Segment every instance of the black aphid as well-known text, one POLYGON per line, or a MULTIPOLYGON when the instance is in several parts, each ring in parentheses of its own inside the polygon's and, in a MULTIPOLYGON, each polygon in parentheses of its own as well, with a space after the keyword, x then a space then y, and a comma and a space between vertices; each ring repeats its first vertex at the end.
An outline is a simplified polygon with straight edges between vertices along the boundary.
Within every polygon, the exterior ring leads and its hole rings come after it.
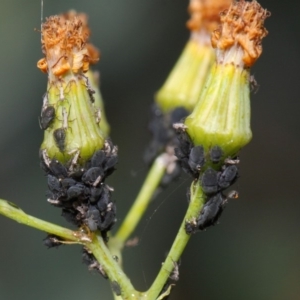
POLYGON ((89 206, 89 208, 86 214, 86 222, 88 226, 91 231, 96 231, 98 226, 98 224, 100 221, 100 214, 99 210, 95 207, 93 206, 89 206))
POLYGON ((106 231, 110 230, 116 221, 116 205, 113 203, 111 201, 107 207, 107 211, 105 213, 101 213, 101 220, 99 224, 98 223, 98 228, 102 231, 106 232, 106 231))
POLYGON ((81 178, 86 171, 86 169, 84 168, 76 168, 76 170, 72 171, 69 175, 70 177, 74 179, 74 180, 81 181, 81 178))
POLYGON ((107 207, 110 201, 111 192, 107 185, 103 185, 101 192, 100 197, 98 200, 97 206, 100 212, 103 212, 107 210, 107 207))
POLYGON ((210 158, 213 163, 219 163, 223 155, 223 151, 219 146, 215 146, 211 148, 210 153, 210 158))
POLYGON ((95 262, 96 260, 93 254, 88 252, 87 250, 83 248, 82 255, 82 261, 84 264, 89 265, 95 262))
POLYGON ((62 188, 67 190, 69 188, 72 186, 74 186, 77 182, 77 181, 71 178, 65 178, 60 181, 61 183, 62 188))
POLYGON ((94 167, 102 167, 102 165, 105 159, 106 159, 106 155, 104 151, 103 150, 99 150, 95 152, 91 159, 91 166, 94 167))
POLYGON ((188 163, 192 171, 193 171, 195 175, 199 175, 200 170, 203 166, 205 162, 204 148, 201 146, 197 146, 192 148, 190 153, 188 163))
POLYGON ((184 119, 188 116, 189 112, 183 107, 176 107, 171 113, 170 118, 170 122, 172 126, 174 123, 183 122, 184 119))
POLYGON ((199 230, 203 230, 210 226, 215 225, 222 213, 226 202, 226 200, 221 193, 218 193, 210 198, 206 203, 202 209, 199 217, 197 220, 197 226, 199 230))
POLYGON ((181 149, 182 148, 175 148, 174 151, 175 156, 180 160, 186 159, 186 161, 188 161, 189 151, 189 150, 186 152, 181 149))
POLYGON ((56 177, 49 174, 47 176, 47 181, 49 190, 58 197, 60 196, 61 190, 61 184, 59 180, 56 177))
POLYGON ((105 279, 108 279, 108 277, 102 266, 99 264, 93 254, 88 252, 86 249, 83 249, 82 258, 83 264, 84 262, 87 266, 88 265, 89 270, 95 270, 101 274, 105 279))
POLYGON ((67 221, 77 226, 80 226, 81 224, 81 219, 80 221, 77 217, 77 211, 73 210, 75 209, 69 208, 64 208, 62 211, 62 215, 66 220, 67 221))
POLYGON ((52 106, 47 106, 46 108, 42 110, 41 115, 39 119, 41 129, 45 130, 50 126, 53 121, 55 117, 55 108, 52 106))
MULTIPOLYGON (((177 130, 176 131, 177 137, 179 141, 179 147, 178 147, 180 150, 181 156, 186 157, 188 157, 190 153, 193 146, 193 145, 187 133, 183 130, 179 130, 181 129, 177 130)), ((182 157, 177 157, 180 158, 182 157)))
POLYGON ((144 158, 147 164, 151 164, 156 157, 161 153, 165 151, 168 146, 173 146, 177 144, 176 134, 172 124, 180 121, 189 114, 186 109, 182 107, 177 108, 167 113, 163 113, 157 105, 153 105, 152 110, 152 119, 149 125, 149 129, 153 137, 151 142, 147 148, 145 153, 144 158))
POLYGON ((82 177, 82 180, 85 184, 97 186, 95 185, 99 184, 104 175, 103 169, 98 167, 92 167, 85 172, 82 177))
POLYGON ((46 238, 44 239, 43 240, 44 245, 50 249, 50 248, 57 247, 61 245, 62 245, 60 238, 60 237, 54 235, 48 234, 46 238))
POLYGON ((86 198, 84 197, 86 193, 85 192, 85 186, 82 184, 78 183, 75 185, 70 187, 67 191, 68 200, 70 200, 80 198, 86 198))
POLYGON ((110 175, 115 169, 115 165, 117 164, 118 160, 118 156, 116 155, 112 155, 108 157, 107 158, 104 163, 104 171, 108 174, 106 175, 110 175))
POLYGON ((230 166, 226 166, 223 172, 219 175, 218 184, 221 189, 224 189, 228 187, 234 183, 236 181, 238 173, 238 169, 236 165, 228 165, 230 166))
POLYGON ((50 162, 49 166, 50 170, 54 176, 58 177, 59 178, 64 178, 68 177, 68 173, 66 167, 61 164, 58 160, 54 159, 53 158, 50 162))
POLYGON ((193 220, 191 221, 186 221, 185 226, 185 230, 187 234, 192 234, 196 232, 197 232, 198 228, 197 224, 197 220, 193 220))
POLYGON ((202 188, 204 193, 208 195, 216 193, 218 190, 218 172, 213 169, 209 167, 209 168, 206 169, 202 176, 201 182, 202 188))
POLYGON ((112 289, 117 296, 120 296, 121 294, 121 288, 117 281, 112 281, 111 284, 112 289))
POLYGON ((64 128, 57 128, 53 133, 53 135, 56 145, 61 152, 62 152, 66 149, 65 148, 66 132, 64 128))
POLYGON ((96 203, 99 199, 103 191, 103 188, 101 187, 91 187, 90 192, 90 197, 89 199, 91 203, 96 203))

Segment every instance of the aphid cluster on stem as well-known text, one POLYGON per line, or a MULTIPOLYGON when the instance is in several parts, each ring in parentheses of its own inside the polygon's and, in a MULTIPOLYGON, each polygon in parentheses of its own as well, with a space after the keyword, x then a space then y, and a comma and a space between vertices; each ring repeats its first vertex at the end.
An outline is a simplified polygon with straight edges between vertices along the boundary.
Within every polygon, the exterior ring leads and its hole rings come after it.
POLYGON ((103 237, 106 237, 106 233, 110 230, 116 221, 116 205, 111 199, 112 188, 105 184, 105 179, 115 170, 115 166, 117 162, 117 147, 113 145, 110 140, 106 140, 104 149, 96 151, 89 161, 87 161, 84 166, 76 165, 81 153, 75 152, 69 162, 64 165, 55 159, 50 159, 45 149, 40 151, 41 166, 47 175, 48 190, 48 202, 55 206, 62 208, 62 215, 70 222, 79 227, 85 225, 92 231, 101 231, 103 237))
POLYGON ((100 265, 94 256, 88 249, 84 248, 83 247, 82 256, 82 262, 87 265, 90 271, 95 271, 99 273, 104 277, 102 278, 108 279, 108 277, 106 273, 101 264, 100 265))
POLYGON ((221 147, 216 145, 211 147, 207 152, 202 145, 194 146, 186 131, 186 125, 178 123, 173 125, 176 130, 179 142, 178 148, 175 148, 175 153, 181 166, 185 172, 192 176, 194 180, 198 180, 203 192, 206 196, 205 203, 198 217, 195 219, 187 221, 185 229, 188 234, 192 234, 199 230, 204 230, 208 227, 216 224, 223 211, 228 198, 237 198, 237 192, 232 192, 226 197, 223 193, 223 191, 235 183, 238 177, 238 171, 237 164, 239 163, 239 159, 235 158, 224 158, 224 154, 221 147))
MULTIPOLYGON (((150 143, 145 152, 144 159, 147 164, 150 166, 158 155, 164 152, 174 157, 174 149, 178 144, 175 131, 173 127, 173 124, 178 122, 187 116, 189 112, 183 107, 178 107, 164 114, 161 109, 155 103, 152 108, 152 118, 149 124, 148 128, 152 135, 152 139, 150 143)), ((180 167, 175 156, 172 165, 167 168, 166 173, 162 179, 160 185, 164 187, 177 178, 180 174, 180 167)))

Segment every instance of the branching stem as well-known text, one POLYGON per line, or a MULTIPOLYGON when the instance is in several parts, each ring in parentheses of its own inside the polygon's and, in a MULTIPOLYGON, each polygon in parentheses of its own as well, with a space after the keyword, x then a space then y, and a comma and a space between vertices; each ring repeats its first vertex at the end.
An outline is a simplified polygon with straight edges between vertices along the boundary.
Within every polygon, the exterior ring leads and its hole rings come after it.
MULTIPOLYGON (((72 242, 82 244, 91 251, 104 270, 111 281, 116 281, 120 286, 122 297, 114 295, 115 299, 150 300, 154 300, 158 298, 160 293, 174 268, 174 262, 177 262, 182 254, 191 236, 185 233, 185 224, 186 220, 191 220, 197 217, 204 203, 204 197, 202 189, 199 182, 193 182, 191 186, 191 197, 190 204, 175 240, 167 257, 161 268, 159 273, 149 290, 143 293, 136 291, 118 263, 114 259, 113 254, 107 246, 100 235, 94 234, 89 235, 84 232, 78 231, 73 231, 68 229, 34 217, 27 214, 15 204, 5 200, 0 199, 0 214, 12 219, 18 222, 60 237, 67 242, 72 242)), ((151 170, 149 175, 146 180, 150 181, 152 189, 148 190, 148 198, 145 191, 143 199, 148 201, 144 201, 140 208, 131 209, 131 214, 138 211, 138 216, 135 217, 135 223, 136 225, 145 210, 153 193, 155 185, 154 179, 157 179, 157 168, 159 167, 161 178, 165 169, 161 163, 157 158, 155 167, 151 170)), ((124 232, 120 240, 124 242, 134 228, 134 226, 129 226, 124 232)), ((166 295, 171 291, 169 287, 166 295)), ((161 295, 160 300, 165 296, 161 295)), ((160 184, 156 182, 156 187, 160 184)))
POLYGON ((20 223, 54 235, 58 236, 66 241, 66 243, 71 242, 82 244, 91 251, 103 268, 111 281, 117 281, 120 286, 122 291, 122 295, 124 299, 131 299, 133 300, 140 299, 138 295, 139 293, 135 291, 131 283, 118 264, 115 260, 101 237, 95 234, 90 236, 80 231, 73 231, 68 229, 51 223, 26 214, 23 210, 13 203, 5 200, 0 199, 0 214, 12 219, 20 223))

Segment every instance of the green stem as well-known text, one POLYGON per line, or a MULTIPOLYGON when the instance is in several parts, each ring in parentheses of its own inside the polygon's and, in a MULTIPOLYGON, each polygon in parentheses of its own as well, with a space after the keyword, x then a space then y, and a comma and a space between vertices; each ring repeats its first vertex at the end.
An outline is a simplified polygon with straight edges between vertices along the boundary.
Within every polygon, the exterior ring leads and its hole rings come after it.
POLYGON ((193 182, 191 186, 191 198, 189 206, 185 216, 175 240, 165 261, 162 266, 158 275, 149 290, 145 293, 146 295, 145 299, 150 299, 148 300, 157 299, 162 289, 169 277, 174 268, 174 263, 178 262, 191 236, 185 233, 185 226, 186 220, 190 220, 197 217, 204 203, 205 198, 201 187, 199 182, 193 182))
POLYGON ((93 240, 91 244, 85 245, 93 254, 97 260, 103 267, 105 271, 111 282, 115 281, 119 284, 121 289, 122 295, 121 297, 114 295, 115 299, 129 299, 136 300, 140 299, 140 293, 135 290, 130 281, 116 261, 114 260, 113 256, 107 247, 103 240, 101 236, 95 235, 93 240))
POLYGON ((115 236, 114 239, 118 241, 119 246, 122 248, 124 244, 135 228, 142 217, 150 202, 152 198, 154 193, 158 187, 165 172, 169 160, 165 152, 155 159, 155 160, 139 193, 135 201, 126 217, 115 236))
MULTIPOLYGON (((20 223, 60 237, 64 239, 67 244, 69 242, 82 244, 91 251, 103 268, 111 281, 117 281, 121 288, 122 294, 122 299, 129 299, 136 300, 140 299, 140 293, 135 290, 129 280, 113 257, 103 240, 101 236, 94 234, 89 236, 80 231, 73 231, 68 229, 34 217, 27 214, 14 203, 0 199, 0 214, 12 219, 20 223)), ((115 299, 121 299, 120 297, 115 299)))
POLYGON ((80 238, 76 235, 74 231, 68 229, 54 224, 37 218, 26 214, 23 210, 13 203, 5 200, 0 199, 0 214, 1 214, 18 222, 19 223, 44 231, 50 234, 56 235, 68 241, 76 242, 81 243, 80 238))
MULTIPOLYGON (((158 275, 149 290, 145 293, 141 293, 135 290, 130 281, 124 273, 119 265, 114 259, 112 254, 104 242, 101 236, 95 235, 87 236, 85 233, 73 231, 63 227, 42 220, 26 214, 26 213, 13 203, 0 199, 0 214, 1 214, 18 222, 60 237, 69 242, 84 244, 93 254, 105 271, 111 281, 115 281, 120 285, 122 296, 113 296, 117 299, 127 299, 138 300, 143 299, 156 300, 174 268, 174 263, 178 261, 190 238, 185 231, 185 221, 197 217, 204 203, 204 196, 199 182, 194 182, 191 187, 191 200, 186 214, 175 240, 167 257, 158 275)), ((136 202, 131 211, 139 212, 139 216, 135 218, 135 226, 145 210, 153 193, 155 189, 154 183, 159 184, 160 180, 153 181, 158 177, 156 171, 160 169, 161 178, 164 173, 165 167, 157 158, 155 168, 151 169, 150 173, 146 180, 150 181, 152 189, 145 188, 142 199, 149 199, 148 202, 144 202, 140 209, 135 208, 136 202)), ((134 226, 130 226, 121 237, 127 237, 122 241, 124 242, 134 228, 134 226)))

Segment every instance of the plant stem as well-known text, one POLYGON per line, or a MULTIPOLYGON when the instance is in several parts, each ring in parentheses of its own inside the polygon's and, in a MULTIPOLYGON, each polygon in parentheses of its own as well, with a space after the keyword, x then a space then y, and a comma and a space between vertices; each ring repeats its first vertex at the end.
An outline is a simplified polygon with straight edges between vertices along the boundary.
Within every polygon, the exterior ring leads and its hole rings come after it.
POLYGON ((135 290, 132 285, 130 281, 124 273, 122 269, 114 259, 111 253, 104 242, 101 236, 95 235, 92 242, 85 246, 93 253, 93 254, 97 260, 103 267, 111 282, 116 281, 120 286, 122 293, 122 297, 118 297, 114 295, 115 299, 129 299, 136 300, 140 299, 140 293, 135 290))
POLYGON ((101 236, 94 234, 90 236, 80 231, 73 231, 68 229, 37 218, 26 214, 23 210, 13 203, 5 200, 0 199, 0 214, 12 219, 20 223, 63 238, 68 245, 68 242, 76 244, 77 243, 82 244, 92 252, 107 274, 111 281, 117 281, 121 288, 123 299, 140 299, 139 292, 135 291, 131 283, 118 264, 113 258, 113 257, 103 240, 101 236))
MULTIPOLYGON (((5 200, 0 199, 0 214, 12 219, 18 222, 60 237, 67 241, 82 244, 91 251, 103 268, 111 281, 115 281, 120 285, 122 296, 118 296, 114 295, 115 299, 128 299, 137 300, 141 299, 156 300, 174 268, 174 264, 178 261, 188 242, 190 237, 185 231, 185 224, 186 220, 190 220, 197 217, 204 203, 204 196, 199 182, 193 182, 191 186, 191 199, 190 204, 175 240, 167 257, 158 275, 150 288, 147 292, 143 293, 136 291, 127 277, 124 273, 119 265, 114 259, 112 254, 104 242, 101 236, 94 234, 89 236, 79 231, 73 231, 68 229, 34 217, 26 214, 23 210, 13 203, 5 200)), ((137 224, 146 208, 152 195, 159 183, 157 170, 159 171, 160 179, 163 175, 166 167, 158 157, 155 162, 154 166, 151 170, 140 193, 143 197, 140 196, 137 198, 139 205, 136 202, 129 213, 137 212, 139 213, 135 220, 134 225, 137 224), (147 181, 151 184, 149 189, 145 187, 147 181)), ((135 226, 129 226, 127 231, 125 230, 119 241, 125 242, 127 238, 135 226)))
POLYGON ((167 158, 165 152, 155 159, 155 160, 149 172, 139 193, 135 201, 122 224, 121 225, 114 238, 114 239, 118 240, 118 244, 122 247, 135 228, 142 217, 150 202, 152 198, 154 193, 158 187, 165 172, 167 165, 169 162, 167 158))
POLYGON ((191 198, 189 206, 183 221, 180 227, 179 231, 167 257, 160 270, 160 271, 152 285, 146 293, 145 299, 156 299, 159 295, 170 275, 174 268, 174 263, 178 262, 191 236, 185 232, 185 226, 186 220, 190 220, 197 217, 204 203, 205 198, 201 187, 198 180, 198 182, 193 182, 191 186, 191 198))
POLYGON ((56 235, 68 241, 76 242, 81 243, 80 239, 74 234, 75 232, 66 228, 51 223, 26 214, 23 210, 13 203, 5 200, 0 199, 0 214, 1 214, 18 222, 19 223, 44 231, 50 234, 56 235))

